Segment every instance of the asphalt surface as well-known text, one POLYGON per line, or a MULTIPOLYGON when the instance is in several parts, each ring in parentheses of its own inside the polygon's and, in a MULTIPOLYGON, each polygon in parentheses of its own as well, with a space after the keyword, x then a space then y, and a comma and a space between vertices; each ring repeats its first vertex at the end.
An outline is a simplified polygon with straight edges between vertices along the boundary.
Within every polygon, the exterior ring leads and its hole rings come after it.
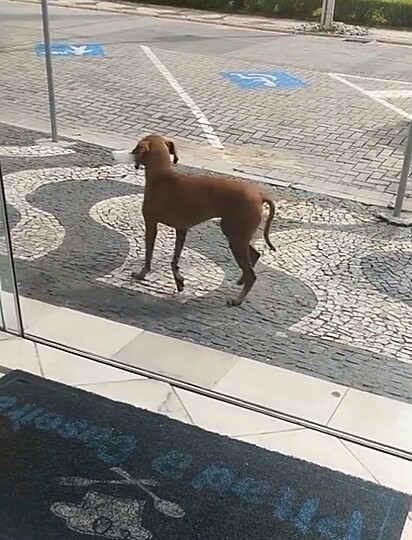
MULTIPOLYGON (((93 39, 104 45, 115 44, 157 44, 157 47, 172 51, 215 56, 232 53, 231 57, 259 62, 263 59, 279 66, 312 70, 316 72, 333 72, 374 77, 380 76, 412 82, 412 60, 408 47, 373 44, 352 43, 309 36, 276 35, 262 31, 227 28, 207 24, 163 20, 147 17, 134 17, 121 14, 117 15, 102 12, 53 7, 49 9, 50 15, 50 25, 53 41, 70 39, 77 40, 93 39)), ((4 1, 0 2, 0 14, 3 26, 2 45, 5 49, 17 41, 16 29, 27 31, 26 36, 33 37, 41 34, 41 16, 40 5, 4 1)), ((30 48, 33 43, 25 43, 26 48, 30 48)))

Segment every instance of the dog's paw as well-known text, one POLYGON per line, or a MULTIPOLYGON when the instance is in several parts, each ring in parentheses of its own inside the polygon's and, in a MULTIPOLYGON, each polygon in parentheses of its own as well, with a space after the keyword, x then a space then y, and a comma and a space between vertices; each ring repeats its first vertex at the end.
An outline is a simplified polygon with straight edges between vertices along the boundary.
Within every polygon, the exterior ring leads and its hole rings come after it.
POLYGON ((147 274, 148 272, 145 270, 143 270, 139 272, 135 271, 134 270, 131 274, 132 279, 137 280, 143 280, 147 274))
POLYGON ((184 288, 184 284, 183 282, 179 282, 177 284, 176 282, 177 291, 180 292, 178 293, 183 292, 184 288))
POLYGON ((230 307, 236 307, 240 306, 242 302, 237 298, 231 298, 227 300, 226 305, 230 307))

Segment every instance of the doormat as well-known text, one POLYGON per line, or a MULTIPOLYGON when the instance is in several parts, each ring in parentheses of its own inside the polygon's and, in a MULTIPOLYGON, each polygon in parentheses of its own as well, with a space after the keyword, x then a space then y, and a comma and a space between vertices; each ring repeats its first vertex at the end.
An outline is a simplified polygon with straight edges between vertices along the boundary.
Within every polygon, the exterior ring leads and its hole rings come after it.
POLYGON ((0 379, 0 538, 8 540, 84 540, 88 539, 151 540, 399 540, 411 501, 410 496, 309 463, 211 433, 166 417, 18 371, 13 371, 0 379))

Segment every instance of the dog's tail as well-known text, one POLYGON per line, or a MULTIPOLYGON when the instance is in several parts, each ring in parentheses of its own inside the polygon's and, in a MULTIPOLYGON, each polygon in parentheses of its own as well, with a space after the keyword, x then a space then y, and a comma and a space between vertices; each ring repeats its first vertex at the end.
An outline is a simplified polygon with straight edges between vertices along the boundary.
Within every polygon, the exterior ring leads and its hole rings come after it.
POLYGON ((275 215, 275 206, 273 200, 266 195, 262 195, 262 203, 266 203, 269 207, 269 215, 265 223, 263 235, 267 245, 271 250, 276 251, 276 247, 272 243, 269 237, 270 228, 275 215))

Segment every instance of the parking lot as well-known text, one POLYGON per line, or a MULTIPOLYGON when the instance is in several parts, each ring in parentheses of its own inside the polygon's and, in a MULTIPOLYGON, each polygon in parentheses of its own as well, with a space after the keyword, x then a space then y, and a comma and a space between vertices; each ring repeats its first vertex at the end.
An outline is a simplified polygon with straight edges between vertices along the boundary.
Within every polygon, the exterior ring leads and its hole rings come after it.
MULTIPOLYGON (((408 115, 412 114, 412 62, 408 48, 373 43, 364 44, 306 36, 286 35, 167 20, 52 7, 51 12, 52 43, 65 43, 80 47, 75 54, 57 54, 53 57, 59 128, 76 133, 109 133, 134 139, 139 133, 162 132, 186 141, 209 157, 225 160, 233 169, 266 176, 289 184, 337 189, 352 195, 395 193, 401 167, 408 115), (100 46, 100 52, 91 52, 94 45, 100 46)), ((7 120, 29 116, 33 125, 47 121, 48 110, 43 57, 36 54, 36 47, 42 40, 39 6, 3 1, 0 8, 6 26, 2 36, 0 73, 3 83, 0 105, 7 113, 7 120)))

